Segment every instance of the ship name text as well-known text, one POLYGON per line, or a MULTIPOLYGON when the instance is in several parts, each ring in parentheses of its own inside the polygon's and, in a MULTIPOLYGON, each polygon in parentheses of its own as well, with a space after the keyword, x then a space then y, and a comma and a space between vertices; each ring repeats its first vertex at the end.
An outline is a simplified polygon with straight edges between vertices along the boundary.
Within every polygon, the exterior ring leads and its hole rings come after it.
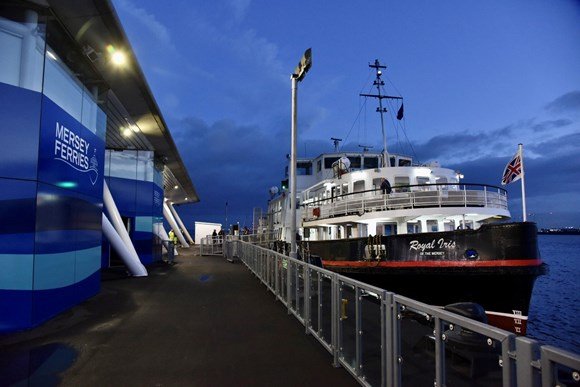
POLYGON ((419 251, 423 254, 426 250, 441 249, 454 249, 456 246, 456 242, 453 240, 446 240, 443 238, 437 239, 433 239, 432 241, 428 242, 421 243, 421 242, 417 240, 413 240, 409 242, 409 250, 419 251))

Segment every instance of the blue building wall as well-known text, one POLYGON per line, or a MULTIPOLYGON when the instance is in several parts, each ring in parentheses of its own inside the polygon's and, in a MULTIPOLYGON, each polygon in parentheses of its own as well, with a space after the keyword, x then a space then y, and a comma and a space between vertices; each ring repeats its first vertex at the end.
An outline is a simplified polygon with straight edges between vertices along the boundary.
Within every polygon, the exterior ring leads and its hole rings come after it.
POLYGON ((101 224, 104 162, 104 137, 106 120, 90 94, 58 60, 47 56, 41 27, 19 28, 18 22, 0 18, 0 51, 5 58, 0 65, 0 205, 0 332, 16 331, 35 326, 97 293, 100 287, 101 224))

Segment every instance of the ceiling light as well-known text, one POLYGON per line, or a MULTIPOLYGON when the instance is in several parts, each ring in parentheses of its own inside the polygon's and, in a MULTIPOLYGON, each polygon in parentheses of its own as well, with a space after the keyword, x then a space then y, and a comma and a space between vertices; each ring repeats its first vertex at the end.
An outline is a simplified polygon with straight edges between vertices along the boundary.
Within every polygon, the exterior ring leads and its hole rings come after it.
POLYGON ((178 189, 179 187, 180 186, 176 185, 175 184, 174 189, 178 189))
POLYGON ((122 129, 122 133, 125 137, 129 137, 134 132, 128 127, 122 129))
POLYGON ((115 49, 116 48, 112 45, 108 45, 106 48, 108 53, 111 55, 111 60, 115 65, 120 66, 124 65, 125 64, 127 59, 125 54, 123 51, 115 49))
POLYGON ((113 63, 117 65, 124 65, 126 61, 126 57, 125 54, 119 51, 117 51, 113 53, 111 57, 113 63))

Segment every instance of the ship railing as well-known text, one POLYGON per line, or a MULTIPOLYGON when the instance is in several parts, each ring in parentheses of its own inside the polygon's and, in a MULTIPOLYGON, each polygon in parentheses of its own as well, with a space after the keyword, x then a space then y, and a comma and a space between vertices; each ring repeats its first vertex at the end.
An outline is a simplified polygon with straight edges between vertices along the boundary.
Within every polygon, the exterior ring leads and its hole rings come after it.
POLYGON ((244 235, 244 234, 238 236, 238 239, 242 240, 242 241, 254 244, 265 246, 273 242, 279 241, 281 238, 281 228, 280 230, 268 232, 264 232, 244 235))
POLYGON ((540 343, 462 316, 438 307, 425 304, 340 275, 311 264, 244 241, 228 239, 224 251, 226 258, 239 258, 280 302, 305 328, 305 334, 311 335, 330 353, 334 367, 344 367, 362 386, 474 386, 552 386, 577 385, 580 379, 580 355, 540 343))
POLYGON ((310 221, 340 216, 357 214, 361 215, 366 212, 439 207, 483 207, 507 210, 507 193, 504 189, 494 186, 474 184, 428 184, 426 185, 418 185, 396 186, 390 194, 383 194, 380 189, 376 189, 350 193, 320 199, 307 197, 307 193, 303 194, 302 207, 302 217, 304 221, 310 221))

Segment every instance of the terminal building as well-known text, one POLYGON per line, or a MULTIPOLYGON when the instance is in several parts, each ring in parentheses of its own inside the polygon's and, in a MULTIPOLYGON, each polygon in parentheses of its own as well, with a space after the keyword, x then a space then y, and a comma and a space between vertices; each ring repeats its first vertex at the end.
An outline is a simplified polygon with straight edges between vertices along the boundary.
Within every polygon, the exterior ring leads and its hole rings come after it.
POLYGON ((193 242, 172 204, 198 203, 199 198, 162 115, 141 70, 110 0, 62 0, 8 1, 0 5, 0 203, 0 333, 19 331, 36 326, 98 293, 100 288, 101 270, 123 263, 133 276, 147 276, 146 266, 162 259, 162 241, 168 240, 164 220, 175 230, 183 247, 193 242))

